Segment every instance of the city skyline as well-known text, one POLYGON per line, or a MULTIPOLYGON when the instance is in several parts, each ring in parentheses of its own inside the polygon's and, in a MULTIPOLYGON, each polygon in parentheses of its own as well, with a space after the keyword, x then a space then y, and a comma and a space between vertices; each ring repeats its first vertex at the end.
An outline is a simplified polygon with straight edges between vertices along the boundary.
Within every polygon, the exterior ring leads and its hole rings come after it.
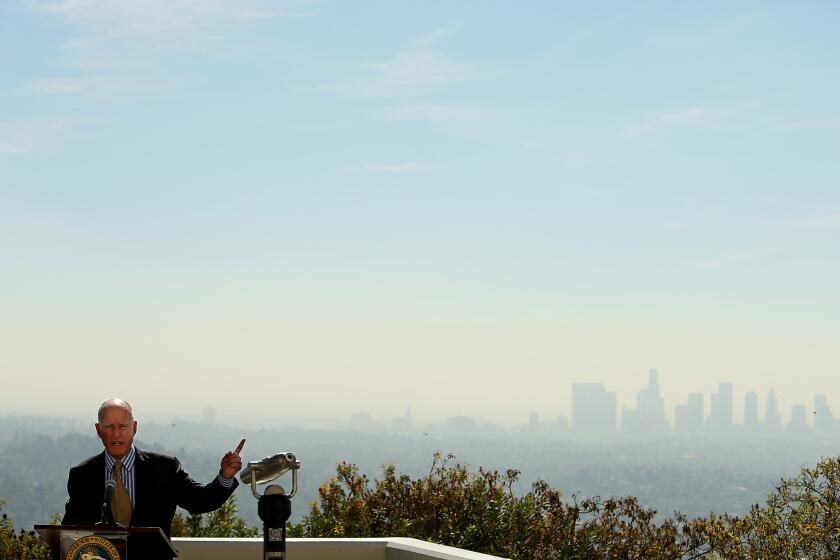
MULTIPOLYGON (((206 403, 195 408, 163 409, 145 404, 140 413, 145 421, 165 423, 178 419, 211 423, 231 423, 276 422, 280 425, 332 429, 347 425, 346 418, 360 417, 362 422, 385 427, 395 420, 419 426, 445 425, 449 419, 456 418, 507 429, 527 424, 529 417, 535 416, 544 421, 556 421, 559 417, 572 431, 575 412, 575 389, 597 394, 614 412, 606 424, 615 426, 616 432, 622 432, 626 421, 643 423, 660 415, 650 413, 650 405, 662 411, 667 431, 705 431, 717 421, 722 430, 727 426, 744 427, 765 425, 769 399, 778 418, 774 421, 782 427, 799 422, 812 429, 827 416, 832 424, 835 420, 831 411, 831 395, 817 390, 807 399, 798 402, 770 387, 757 390, 753 387, 740 387, 728 381, 709 382, 712 388, 705 392, 692 392, 665 398, 659 369, 651 367, 648 371, 648 386, 640 385, 626 394, 611 390, 610 386, 596 380, 570 383, 566 391, 558 390, 554 404, 542 409, 520 407, 521 412, 502 415, 471 412, 465 407, 446 410, 440 407, 413 406, 409 400, 383 408, 366 409, 350 404, 343 409, 324 414, 311 409, 302 414, 292 411, 286 414, 275 414, 270 411, 253 410, 244 412, 234 407, 206 403), (683 430, 677 429, 681 421, 696 426, 683 430), (717 413, 713 403, 722 398, 717 413), (827 415, 817 416, 820 409, 828 411, 827 415), (696 420, 699 416, 702 420, 698 428, 696 420)), ((25 402, 19 406, 6 406, 0 412, 5 414, 62 417, 84 422, 91 418, 91 412, 76 406, 51 409, 34 409, 25 402)), ((664 375, 664 387, 668 387, 668 376, 664 375)))
MULTIPOLYGON (((835 430, 839 427, 825 393, 816 393, 810 405, 799 403, 791 404, 786 415, 780 408, 778 396, 772 388, 766 392, 763 406, 759 404, 759 393, 750 389, 743 393, 742 417, 738 417, 732 382, 718 382, 717 391, 709 394, 708 402, 704 393, 688 393, 686 403, 677 403, 672 407, 673 413, 669 415, 665 400, 660 394, 658 369, 650 369, 648 385, 636 393, 635 407, 619 406, 616 393, 608 391, 604 385, 596 382, 574 383, 571 388, 572 402, 569 415, 559 413, 542 421, 539 413, 529 412, 527 425, 557 422, 566 430, 596 437, 624 433, 628 435, 641 434, 651 437, 676 433, 687 435, 725 435, 727 430, 743 428, 749 433, 764 432, 771 435, 785 429, 835 430)), ((454 416, 447 419, 447 427, 452 427, 454 421, 455 431, 464 431, 466 426, 488 425, 479 419, 468 416, 454 416)), ((386 426, 368 413, 354 413, 350 426, 386 426)), ((411 425, 412 411, 408 408, 403 418, 392 418, 392 424, 404 429, 411 425)))
MULTIPOLYGON (((798 428, 821 430, 840 428, 840 419, 834 417, 829 396, 824 393, 815 393, 810 403, 792 403, 786 412, 780 406, 779 395, 771 388, 762 395, 754 390, 743 391, 742 408, 735 406, 741 393, 735 392, 731 382, 718 382, 716 391, 711 393, 688 393, 683 402, 667 403, 660 393, 658 369, 649 369, 648 384, 637 391, 634 406, 619 405, 617 394, 598 382, 574 383, 570 387, 571 405, 568 410, 558 409, 547 413, 529 412, 526 417, 507 424, 495 422, 486 416, 456 415, 433 417, 421 414, 419 421, 411 407, 406 407, 402 415, 390 417, 363 411, 355 411, 350 415, 349 428, 364 431, 394 431, 398 433, 445 427, 449 431, 462 433, 489 428, 509 429, 538 424, 558 424, 557 430, 598 437, 622 433, 632 436, 636 433, 654 437, 678 433, 684 435, 725 435, 727 430, 745 428, 747 434, 764 432, 770 435, 785 429, 798 428)), ((215 424, 218 412, 215 406, 202 409, 202 421, 215 424)), ((344 425, 340 420, 329 427, 338 428, 344 425)))

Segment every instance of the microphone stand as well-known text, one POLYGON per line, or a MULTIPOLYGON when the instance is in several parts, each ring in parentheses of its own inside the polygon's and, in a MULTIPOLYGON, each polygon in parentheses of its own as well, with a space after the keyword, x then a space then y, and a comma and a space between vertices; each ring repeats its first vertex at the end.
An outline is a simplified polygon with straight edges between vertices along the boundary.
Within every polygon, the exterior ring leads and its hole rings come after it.
POLYGON ((105 485, 105 489, 101 505, 100 520, 96 525, 114 525, 116 524, 113 518, 113 514, 111 510, 110 504, 114 489, 114 483, 112 480, 108 480, 105 485))

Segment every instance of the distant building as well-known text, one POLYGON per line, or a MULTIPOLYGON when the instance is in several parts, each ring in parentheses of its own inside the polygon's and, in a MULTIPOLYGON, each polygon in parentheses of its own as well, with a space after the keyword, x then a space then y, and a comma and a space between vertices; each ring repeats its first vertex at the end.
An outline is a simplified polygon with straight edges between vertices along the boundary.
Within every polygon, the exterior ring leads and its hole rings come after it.
POLYGON ((411 431, 413 422, 411 410, 408 407, 402 417, 394 417, 391 421, 391 427, 392 431, 403 434, 411 431))
POLYGON ((744 427, 749 430, 755 430, 758 426, 759 417, 758 412, 758 394, 754 391, 750 391, 745 394, 744 409, 744 427))
POLYGON ((354 413, 351 417, 351 421, 350 428, 356 431, 374 433, 382 432, 386 429, 383 423, 373 420, 372 416, 368 413, 354 413))
POLYGON ((677 405, 675 408, 675 432, 684 435, 695 435, 700 433, 703 427, 704 413, 704 395, 701 393, 689 393, 687 404, 677 405))
POLYGON ((826 394, 818 394, 815 396, 813 413, 814 419, 814 425, 815 431, 822 432, 834 431, 835 423, 831 409, 827 402, 826 394))
POLYGON ((764 429, 769 432, 775 433, 781 430, 782 422, 778 407, 778 401, 774 390, 770 390, 767 396, 765 408, 764 429))
POLYGON ((458 438, 489 438, 497 436, 500 431, 498 424, 487 422, 481 423, 471 416, 460 416, 448 417, 446 425, 446 431, 448 436, 458 438))
POLYGON ((669 427, 665 419, 664 408, 664 400, 660 393, 657 369, 650 369, 649 374, 648 386, 637 393, 636 409, 623 408, 622 417, 622 430, 632 435, 641 436, 656 436, 661 435, 668 431, 669 427))
POLYGON ((789 432, 800 435, 808 431, 807 420, 807 410, 805 406, 806 405, 799 404, 791 406, 791 418, 787 428, 789 432))
POLYGON ((713 432, 725 432, 730 430, 732 426, 733 406, 732 382, 720 382, 718 385, 718 393, 711 393, 710 404, 710 414, 707 421, 707 428, 713 432))
POLYGON ((501 432, 500 427, 496 423, 490 422, 478 424, 479 435, 487 437, 495 437, 501 432))
POLYGON ((447 419, 447 432, 454 435, 470 435, 474 434, 479 430, 475 419, 467 416, 455 416, 447 419))
POLYGON ((555 438, 561 436, 566 435, 568 431, 568 419, 564 416, 559 416, 556 421, 541 421, 538 413, 534 412, 529 414, 527 424, 517 429, 524 435, 543 438, 555 438))
POLYGON ((547 431, 547 427, 545 423, 541 422, 538 412, 531 412, 528 416, 528 423, 518 429, 520 433, 531 437, 544 435, 547 431))
POLYGON ((601 437, 614 435, 616 430, 617 410, 616 392, 607 392, 602 384, 576 383, 572 387, 572 429, 575 435, 601 437))

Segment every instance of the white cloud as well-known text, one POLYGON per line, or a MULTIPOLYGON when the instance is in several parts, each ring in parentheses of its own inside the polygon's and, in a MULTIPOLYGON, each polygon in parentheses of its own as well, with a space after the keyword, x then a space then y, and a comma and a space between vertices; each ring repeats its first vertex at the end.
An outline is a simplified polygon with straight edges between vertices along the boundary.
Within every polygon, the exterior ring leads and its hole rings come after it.
POLYGON ((73 25, 96 28, 104 33, 109 38, 124 36, 151 35, 181 33, 203 27, 220 20, 270 18, 290 14, 270 3, 256 0, 245 0, 234 2, 226 0, 52 0, 43 5, 48 12, 63 17, 73 25))
POLYGON ((708 116, 708 111, 700 107, 695 107, 683 111, 664 114, 652 119, 630 127, 624 130, 625 135, 634 136, 649 134, 661 130, 674 128, 699 126, 705 122, 708 116))
POLYGON ((477 68, 472 64, 458 60, 444 53, 440 48, 440 43, 451 34, 451 30, 439 30, 415 37, 406 48, 400 50, 385 60, 362 65, 360 69, 361 76, 346 83, 330 89, 371 96, 394 96, 415 95, 455 84, 470 82, 480 77, 477 68))
POLYGON ((784 126, 783 129, 796 130, 831 130, 840 129, 840 121, 832 120, 815 120, 811 121, 799 121, 790 123, 784 126))
POLYGON ((694 263, 694 268, 709 270, 717 270, 727 268, 741 263, 749 259, 745 255, 733 254, 727 254, 711 257, 694 263))
POLYGON ((73 76, 67 77, 46 78, 32 81, 23 88, 23 92, 29 94, 60 95, 77 95, 95 97, 107 95, 134 93, 151 89, 152 84, 133 78, 125 78, 105 76, 73 76))
POLYGON ((454 34, 454 30, 451 28, 439 28, 434 30, 416 35, 410 43, 413 49, 427 49, 434 48, 441 42, 454 34))
POLYGON ((17 88, 18 92, 54 95, 112 96, 145 91, 162 86, 160 78, 153 78, 150 70, 157 67, 154 60, 162 56, 169 57, 174 53, 189 53, 230 52, 238 45, 229 41, 225 34, 228 30, 248 26, 252 21, 279 17, 312 15, 305 10, 311 0, 65 0, 28 1, 29 5, 63 22, 68 29, 68 39, 62 43, 62 55, 66 68, 63 76, 45 76, 17 88))
POLYGON ((80 122, 76 120, 55 120, 53 121, 24 121, 0 123, 0 155, 18 155, 45 152, 52 150, 66 143, 76 135, 80 122))
POLYGON ((469 121, 486 119, 490 117, 488 113, 465 106, 449 105, 410 105, 406 106, 393 107, 385 111, 386 117, 391 120, 404 121, 469 121))
POLYGON ((809 225, 820 227, 831 227, 840 226, 840 213, 835 213, 833 214, 828 214, 815 217, 808 221, 809 225))
POLYGON ((596 159, 594 154, 581 152, 567 152, 565 153, 559 153, 554 156, 555 161, 560 165, 567 168, 581 168, 591 165, 596 159))
POLYGON ((376 173, 399 174, 413 173, 429 169, 431 165, 415 162, 402 162, 398 163, 372 163, 363 166, 363 170, 376 173))

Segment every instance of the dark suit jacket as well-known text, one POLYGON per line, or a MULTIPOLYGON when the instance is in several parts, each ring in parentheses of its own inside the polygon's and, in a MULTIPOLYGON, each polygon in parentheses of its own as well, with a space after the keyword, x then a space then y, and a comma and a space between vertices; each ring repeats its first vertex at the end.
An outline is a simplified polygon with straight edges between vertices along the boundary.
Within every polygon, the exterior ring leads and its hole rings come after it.
MULTIPOLYGON (((168 538, 177 505, 194 514, 204 513, 216 510, 226 501, 238 484, 234 478, 233 488, 227 489, 220 485, 217 478, 205 485, 198 483, 182 470, 177 458, 158 453, 136 449, 135 472, 135 501, 131 522, 131 526, 160 527, 168 538)), ((62 524, 69 525, 93 524, 99 521, 105 480, 105 457, 103 452, 70 469, 68 481, 68 498, 62 524)))

